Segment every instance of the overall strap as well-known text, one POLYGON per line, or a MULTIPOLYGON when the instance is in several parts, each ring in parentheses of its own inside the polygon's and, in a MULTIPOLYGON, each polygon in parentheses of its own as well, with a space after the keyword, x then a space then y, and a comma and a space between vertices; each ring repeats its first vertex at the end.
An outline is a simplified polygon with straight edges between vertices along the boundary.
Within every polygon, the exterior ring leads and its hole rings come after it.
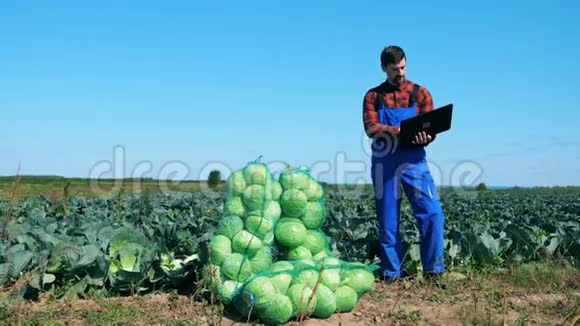
POLYGON ((384 100, 384 93, 380 91, 377 91, 377 96, 375 106, 376 104, 376 108, 384 107, 386 106, 384 100))
POLYGON ((413 90, 411 94, 409 106, 410 106, 414 103, 417 103, 418 93, 418 91, 420 87, 420 85, 416 84, 414 84, 413 90))

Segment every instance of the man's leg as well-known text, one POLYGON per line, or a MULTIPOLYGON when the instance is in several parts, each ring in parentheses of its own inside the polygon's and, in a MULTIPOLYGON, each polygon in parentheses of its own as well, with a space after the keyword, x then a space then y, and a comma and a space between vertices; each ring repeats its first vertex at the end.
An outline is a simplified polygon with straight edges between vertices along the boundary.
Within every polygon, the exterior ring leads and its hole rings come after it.
POLYGON ((380 244, 381 272, 382 275, 389 278, 401 277, 401 272, 402 250, 399 229, 399 223, 401 199, 399 192, 399 179, 396 177, 394 169, 389 162, 378 162, 372 165, 372 177, 375 194, 375 205, 378 222, 379 240, 380 244))
POLYGON ((401 179, 405 193, 411 205, 413 213, 418 223, 421 241, 420 250, 423 269, 425 273, 441 273, 445 271, 444 254, 444 216, 435 184, 428 168, 426 160, 422 160, 416 163, 408 163, 405 168, 401 170, 401 179))

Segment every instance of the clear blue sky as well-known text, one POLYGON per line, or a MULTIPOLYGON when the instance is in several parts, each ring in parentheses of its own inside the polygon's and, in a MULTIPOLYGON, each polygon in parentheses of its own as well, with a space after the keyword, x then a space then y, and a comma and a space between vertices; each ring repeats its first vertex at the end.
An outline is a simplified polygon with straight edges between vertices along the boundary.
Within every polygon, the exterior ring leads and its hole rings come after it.
POLYGON ((451 102, 455 104, 453 128, 427 148, 437 184, 484 182, 494 185, 580 185, 580 76, 580 22, 577 18, 579 1, 495 1, 460 1, 400 2, 384 1, 190 1, 156 2, 134 1, 101 1, 81 6, 78 1, 0 3, 0 106, 2 121, 0 132, 0 175, 15 175, 20 164, 22 174, 53 174, 67 176, 143 176, 181 178, 206 178, 210 169, 219 168, 226 174, 261 155, 276 170, 282 161, 295 165, 311 166, 318 179, 333 182, 370 181, 368 150, 362 128, 361 104, 365 91, 385 80, 378 61, 380 50, 387 44, 400 44, 408 53, 408 78, 429 88, 438 106, 451 102), (117 145, 125 151, 113 154, 117 145))

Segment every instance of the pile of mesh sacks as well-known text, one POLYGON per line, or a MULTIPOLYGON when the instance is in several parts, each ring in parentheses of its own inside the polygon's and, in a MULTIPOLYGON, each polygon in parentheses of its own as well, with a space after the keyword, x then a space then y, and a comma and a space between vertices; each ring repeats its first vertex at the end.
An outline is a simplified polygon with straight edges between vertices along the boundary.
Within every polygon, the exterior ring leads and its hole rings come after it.
POLYGON ((243 168, 232 173, 226 181, 226 197, 223 216, 209 244, 208 261, 205 266, 204 276, 227 310, 237 315, 266 324, 282 324, 292 320, 302 320, 313 317, 325 319, 336 313, 353 311, 363 293, 372 290, 374 282, 373 270, 378 267, 357 262, 347 262, 333 256, 327 237, 321 228, 326 218, 324 193, 322 185, 314 179, 306 168, 287 167, 280 174, 278 180, 274 178, 267 165, 253 160, 243 168))

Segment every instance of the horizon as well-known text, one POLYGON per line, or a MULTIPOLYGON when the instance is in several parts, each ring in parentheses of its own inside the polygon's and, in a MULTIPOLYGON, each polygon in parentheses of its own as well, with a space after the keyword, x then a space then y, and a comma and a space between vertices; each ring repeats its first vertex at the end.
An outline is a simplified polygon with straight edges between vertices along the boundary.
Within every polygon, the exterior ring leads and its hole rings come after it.
POLYGON ((0 41, 7 45, 0 55, 0 104, 3 114, 0 175, 57 175, 69 178, 126 178, 137 177, 182 180, 205 180, 212 169, 221 170, 223 178, 258 157, 277 174, 286 164, 309 167, 316 179, 329 184, 370 184, 370 163, 368 141, 362 129, 362 100, 366 91, 385 80, 378 61, 381 48, 392 43, 402 46, 407 55, 407 78, 429 88, 437 108, 454 102, 453 126, 427 147, 427 159, 437 186, 473 187, 481 182, 496 187, 557 187, 580 186, 580 134, 575 130, 580 112, 572 106, 580 101, 579 42, 564 42, 580 35, 580 22, 573 16, 580 3, 569 0, 547 2, 517 0, 507 3, 498 1, 482 4, 447 1, 429 5, 400 4, 396 12, 415 13, 411 24, 390 23, 392 5, 377 0, 362 6, 349 2, 316 2, 271 3, 267 1, 206 3, 179 2, 170 7, 141 2, 85 4, 64 1, 51 6, 42 2, 1 4, 0 41))
MULTIPOLYGON (((50 179, 50 178, 66 180, 75 180, 86 181, 90 180, 109 181, 116 181, 135 180, 142 179, 147 181, 145 182, 158 182, 156 181, 164 182, 205 183, 209 181, 206 179, 158 179, 151 177, 128 177, 106 178, 95 178, 73 177, 69 177, 58 175, 0 175, 0 181, 7 179, 15 179, 20 177, 22 179, 30 178, 37 179, 50 179)), ((579 188, 579 185, 565 185, 543 186, 531 186, 509 185, 502 185, 486 184, 483 180, 482 183, 490 190, 494 190, 518 188, 523 188, 527 189, 536 188, 579 188)), ((334 186, 334 185, 357 186, 372 186, 372 183, 360 183, 356 184, 327 182, 328 181, 321 181, 322 184, 334 186)), ((460 188, 474 188, 480 185, 478 184, 472 185, 466 185, 460 186, 439 184, 438 187, 445 188, 451 188, 455 187, 460 188)), ((220 182, 224 183, 228 180, 222 177, 220 182)))

